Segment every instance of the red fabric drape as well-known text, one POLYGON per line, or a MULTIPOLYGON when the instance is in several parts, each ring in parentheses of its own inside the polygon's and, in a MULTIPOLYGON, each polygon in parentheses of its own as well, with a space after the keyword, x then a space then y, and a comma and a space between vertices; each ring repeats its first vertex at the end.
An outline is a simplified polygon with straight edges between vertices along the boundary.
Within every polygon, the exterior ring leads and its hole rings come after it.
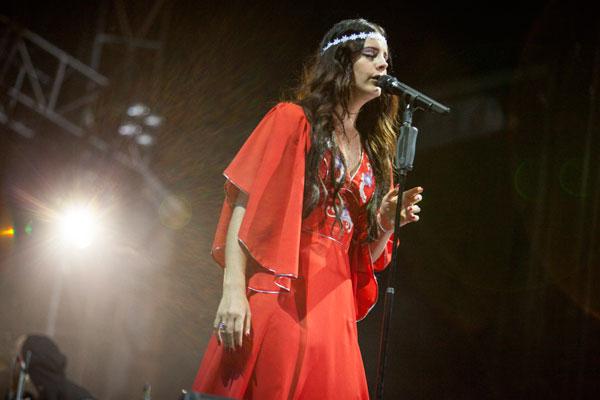
MULTIPOLYGON (((304 187, 305 156, 310 146, 310 126, 301 107, 291 103, 280 103, 270 110, 256 128, 224 172, 227 181, 225 187, 227 198, 224 203, 212 248, 212 256, 224 268, 224 254, 226 234, 238 189, 249 195, 245 213, 238 237, 253 259, 274 274, 269 287, 261 287, 262 290, 290 289, 290 278, 298 277, 298 263, 302 215, 302 203, 304 187)), ((260 286, 269 285, 267 279, 261 279, 260 286)))

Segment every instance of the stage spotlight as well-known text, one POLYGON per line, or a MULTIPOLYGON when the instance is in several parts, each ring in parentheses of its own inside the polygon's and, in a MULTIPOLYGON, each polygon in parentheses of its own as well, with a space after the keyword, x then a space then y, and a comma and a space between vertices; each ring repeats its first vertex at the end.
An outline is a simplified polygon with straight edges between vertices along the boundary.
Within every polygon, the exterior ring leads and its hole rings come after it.
POLYGON ((96 234, 98 222, 92 210, 88 207, 74 207, 68 210, 59 218, 59 226, 61 237, 64 243, 69 246, 73 246, 83 250, 91 244, 96 234))
POLYGON ((119 126, 118 130, 121 135, 126 136, 133 136, 138 135, 142 133, 142 127, 137 124, 131 123, 127 123, 120 126, 119 126))
POLYGON ((136 140, 139 145, 145 146, 149 146, 153 144, 154 142, 154 140, 152 136, 146 133, 145 133, 136 137, 136 140))
POLYGON ((146 148, 152 146, 155 141, 155 137, 153 134, 163 123, 164 119, 165 118, 151 111, 149 107, 141 103, 137 103, 127 108, 127 115, 118 129, 119 135, 130 137, 139 145, 146 148))
POLYGON ((131 117, 139 117, 143 116, 148 115, 150 111, 149 107, 141 103, 137 103, 130 106, 127 110, 127 114, 131 117))
POLYGON ((153 114, 152 114, 145 117, 144 122, 147 126, 152 127, 159 127, 162 122, 163 118, 157 115, 153 114))

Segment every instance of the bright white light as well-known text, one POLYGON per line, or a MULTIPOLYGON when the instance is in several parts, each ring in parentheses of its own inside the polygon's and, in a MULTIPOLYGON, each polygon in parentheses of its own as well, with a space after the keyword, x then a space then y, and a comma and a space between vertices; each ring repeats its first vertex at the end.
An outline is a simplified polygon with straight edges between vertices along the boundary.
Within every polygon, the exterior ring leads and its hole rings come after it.
POLYGON ((82 249, 88 247, 92 242, 95 236, 97 228, 97 222, 93 213, 89 208, 83 207, 68 209, 60 219, 60 230, 61 236, 65 244, 82 249))
POLYGON ((152 136, 148 134, 144 133, 144 134, 137 136, 136 139, 137 143, 143 146, 149 146, 153 144, 154 140, 152 136))
POLYGON ((153 114, 150 114, 152 115, 148 115, 144 120, 144 122, 147 126, 154 127, 158 127, 162 122, 163 118, 157 115, 153 114))
POLYGON ((118 130, 120 134, 124 136, 130 136, 139 135, 142 131, 142 127, 136 124, 129 123, 121 125, 118 130))
POLYGON ((128 108, 127 113, 129 116, 133 117, 137 117, 147 115, 150 111, 149 107, 141 103, 136 103, 128 108))

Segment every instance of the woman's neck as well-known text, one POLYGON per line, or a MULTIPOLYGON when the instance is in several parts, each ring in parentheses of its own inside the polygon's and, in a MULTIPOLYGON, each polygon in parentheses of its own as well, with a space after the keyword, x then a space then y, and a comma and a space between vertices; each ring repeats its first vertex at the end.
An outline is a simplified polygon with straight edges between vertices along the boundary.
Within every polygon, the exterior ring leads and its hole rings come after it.
POLYGON ((348 132, 352 132, 356 130, 356 126, 357 112, 355 115, 354 113, 344 114, 344 113, 340 106, 340 110, 337 112, 341 120, 335 119, 334 123, 337 128, 340 128, 340 131, 348 132))
POLYGON ((337 114, 342 120, 336 120, 335 122, 340 124, 346 132, 356 130, 356 121, 361 108, 366 102, 359 99, 354 98, 352 95, 348 103, 347 112, 345 112, 340 104, 336 106, 335 110, 337 114))

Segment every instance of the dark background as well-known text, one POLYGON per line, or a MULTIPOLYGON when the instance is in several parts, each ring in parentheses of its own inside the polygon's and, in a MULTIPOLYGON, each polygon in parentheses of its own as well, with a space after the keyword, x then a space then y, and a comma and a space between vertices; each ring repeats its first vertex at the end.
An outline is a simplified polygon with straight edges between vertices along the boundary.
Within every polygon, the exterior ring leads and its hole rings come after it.
MULTIPOLYGON (((207 2, 178 0, 170 3, 162 54, 107 45, 98 70, 111 80, 94 106, 95 120, 90 132, 111 144, 107 152, 99 152, 45 119, 35 122, 36 136, 27 139, 0 123, 1 228, 15 226, 15 238, 0 237, 0 330, 4 359, 8 361, 15 338, 22 333, 47 331, 48 305, 57 286, 62 288, 54 337, 69 358, 68 375, 103 399, 140 398, 143 383, 151 382, 155 399, 175 398, 180 389, 189 388, 209 336, 220 293, 221 272, 210 258, 209 249, 223 196, 221 172, 264 113, 296 85, 304 60, 313 52, 325 31, 337 20, 362 16, 387 29, 395 77, 453 108, 450 117, 418 113, 414 122, 420 131, 415 168, 408 183, 425 187, 421 221, 403 230, 386 384, 386 398, 423 399, 593 399, 600 395, 600 284, 598 254, 599 191, 600 185, 598 95, 600 33, 597 7, 586 1, 448 2, 441 5, 406 2, 207 2), (93 197, 109 223, 105 246, 80 254, 61 255, 46 239, 52 230, 48 215, 71 195, 93 197), (151 149, 141 149, 115 132, 128 105, 142 100, 165 118, 151 149), (120 151, 148 156, 151 178, 116 161, 110 155, 120 151), (171 221, 164 211, 167 197, 176 195, 190 213, 180 220, 171 221)), ((90 63, 94 38, 104 3, 18 1, 4 4, 0 12, 86 64, 90 63)), ((375 380, 381 302, 359 326, 361 345, 370 386, 375 380)), ((132 27, 142 23, 153 2, 125 1, 132 27)), ((10 82, 4 78, 0 100, 6 105, 10 82)), ((108 17, 108 30, 118 31, 118 17, 108 17)), ((53 71, 49 59, 40 59, 39 65, 53 71)))

